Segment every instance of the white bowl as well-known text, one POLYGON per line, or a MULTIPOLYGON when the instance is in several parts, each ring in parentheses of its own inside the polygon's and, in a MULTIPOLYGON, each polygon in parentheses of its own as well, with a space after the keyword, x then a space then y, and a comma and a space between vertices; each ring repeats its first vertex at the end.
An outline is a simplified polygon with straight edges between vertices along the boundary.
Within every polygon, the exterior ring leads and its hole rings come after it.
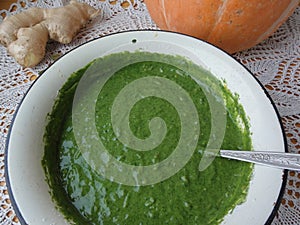
MULTIPOLYGON (((184 56, 207 69, 219 79, 225 79, 229 89, 238 95, 247 115, 250 119, 253 146, 255 150, 286 152, 287 148, 285 138, 278 114, 272 101, 262 86, 249 71, 225 52, 205 42, 195 38, 177 33, 162 31, 132 31, 110 35, 94 40, 76 48, 59 59, 52 65, 37 79, 23 99, 14 117, 8 139, 6 153, 6 176, 11 200, 18 217, 23 224, 63 224, 68 223, 56 208, 49 193, 49 189, 41 163, 44 152, 43 141, 44 130, 47 123, 46 116, 51 111, 58 91, 73 72, 83 67, 94 59, 116 52, 140 50, 144 51, 178 55, 184 56)), ((251 225, 256 224, 269 224, 273 219, 280 202, 286 182, 286 174, 282 170, 255 165, 246 201, 234 209, 231 213, 227 215, 222 223, 230 225, 235 224, 251 225)))

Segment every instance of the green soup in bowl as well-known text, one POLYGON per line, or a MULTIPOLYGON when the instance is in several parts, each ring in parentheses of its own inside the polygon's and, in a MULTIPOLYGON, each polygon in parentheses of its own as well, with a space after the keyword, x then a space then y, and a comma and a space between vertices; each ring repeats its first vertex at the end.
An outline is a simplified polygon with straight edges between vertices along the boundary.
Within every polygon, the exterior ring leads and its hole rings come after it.
POLYGON ((229 55, 203 41, 183 35, 161 31, 134 31, 105 36, 80 46, 59 59, 41 75, 27 93, 18 109, 11 128, 6 153, 7 182, 11 199, 21 224, 215 224, 270 224, 279 205, 285 181, 282 177, 283 171, 215 157, 219 149, 262 150, 285 151, 286 145, 280 121, 272 102, 261 85, 248 71, 229 55))
POLYGON ((216 157, 205 170, 199 172, 199 164, 210 141, 220 142, 220 149, 252 149, 249 125, 246 114, 238 101, 238 96, 231 93, 226 87, 226 83, 215 78, 212 74, 182 57, 162 54, 141 52, 123 52, 106 56, 95 60, 82 69, 72 74, 59 93, 58 98, 51 114, 45 137, 46 146, 43 162, 53 197, 66 217, 79 224, 85 223, 98 224, 219 224, 225 215, 245 200, 252 172, 252 164, 224 159, 216 157), (168 164, 172 170, 170 174, 164 175, 168 169, 160 162, 166 162, 179 144, 178 157, 172 161, 175 165, 168 164), (224 115, 219 112, 218 117, 224 117, 220 123, 213 122, 212 110, 216 110, 217 105, 224 107, 224 115), (118 163, 121 167, 114 177, 107 171, 112 167, 110 163, 118 163), (135 137, 145 145, 145 150, 136 150, 135 137), (105 151, 117 160, 110 162, 102 159, 105 151), (164 125, 159 124, 150 125, 154 117, 163 119, 164 125), (224 130, 222 134, 211 134, 215 129, 224 130), (85 86, 77 87, 85 79, 90 79, 85 86), (129 124, 129 130, 124 129, 121 120, 129 124), (76 95, 76 90, 84 87, 84 92, 76 95), (122 132, 135 136, 122 138, 122 132), (115 63, 126 65, 113 69, 115 63), (99 135, 95 141, 88 138, 94 135, 99 135), (83 155, 87 153, 94 154, 88 159, 83 155), (78 116, 72 107, 80 108, 78 116), (95 134, 89 130, 94 125, 96 129, 95 134), (76 134, 77 129, 83 130, 84 134, 76 134), (148 173, 143 171, 142 167, 152 170, 148 173), (164 138, 154 137, 156 132, 164 138), (124 91, 129 84, 132 90, 124 91), (184 153, 189 156, 180 158, 184 153), (93 99, 90 105, 87 99, 93 99), (125 163, 131 167, 122 167, 125 163), (102 142, 100 147, 95 142, 102 142), (73 123, 79 124, 75 129, 73 123), (123 111, 129 111, 127 116, 123 111), (193 148, 190 154, 188 148, 193 148), (118 102, 114 100, 124 98, 118 102), (192 114, 193 109, 197 115, 192 114), (193 104, 192 108, 187 104, 193 104))

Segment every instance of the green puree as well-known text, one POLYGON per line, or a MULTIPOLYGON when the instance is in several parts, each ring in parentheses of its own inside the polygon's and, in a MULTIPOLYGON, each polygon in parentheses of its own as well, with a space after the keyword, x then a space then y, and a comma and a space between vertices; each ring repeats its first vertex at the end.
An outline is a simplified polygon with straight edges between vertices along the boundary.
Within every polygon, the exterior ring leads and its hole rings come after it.
POLYGON ((111 110, 114 100, 123 87, 140 78, 148 76, 158 76, 174 81, 189 93, 199 114, 200 133, 197 146, 192 157, 185 166, 174 175, 158 184, 142 186, 127 186, 106 179, 90 167, 83 157, 75 141, 72 124, 72 101, 78 82, 88 68, 99 59, 92 62, 84 68, 72 74, 61 90, 49 119, 45 135, 45 152, 43 160, 43 164, 52 195, 58 207, 69 220, 77 224, 126 224, 130 225, 187 224, 212 225, 219 224, 227 213, 238 204, 244 201, 250 181, 252 170, 251 164, 216 157, 211 165, 204 172, 199 172, 198 167, 209 139, 211 127, 211 118, 209 102, 198 83, 212 92, 219 86, 226 104, 227 120, 225 136, 221 147, 225 149, 252 149, 249 127, 245 113, 242 107, 238 102, 238 96, 233 94, 226 88, 226 84, 214 78, 211 74, 183 58, 166 55, 139 52, 133 53, 124 52, 103 57, 117 63, 119 59, 128 57, 139 58, 152 54, 153 60, 134 63, 124 67, 116 72, 105 84, 100 92, 95 106, 96 112, 95 120, 97 131, 104 146, 118 161, 133 165, 149 165, 160 162, 168 157, 179 142, 181 127, 180 118, 174 106, 162 98, 154 97, 147 97, 137 102, 131 109, 129 119, 130 128, 136 137, 144 139, 150 135, 149 122, 153 117, 159 117, 163 119, 167 127, 167 132, 163 141, 155 148, 149 151, 138 151, 123 145, 118 139, 112 127, 111 120, 111 110), (158 62, 161 58, 187 65, 187 70, 183 71, 169 63, 158 62), (195 71, 200 74, 201 80, 195 81, 189 74, 195 71))

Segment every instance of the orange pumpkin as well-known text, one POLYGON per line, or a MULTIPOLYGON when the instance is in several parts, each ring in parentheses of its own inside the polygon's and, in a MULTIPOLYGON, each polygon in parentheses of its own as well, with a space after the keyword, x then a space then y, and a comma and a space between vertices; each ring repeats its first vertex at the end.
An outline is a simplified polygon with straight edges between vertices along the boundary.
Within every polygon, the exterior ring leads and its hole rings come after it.
POLYGON ((207 41, 231 53, 247 49, 259 43, 271 35, 293 12, 299 3, 299 0, 144 0, 152 18, 161 29, 175 31, 191 35, 207 41))

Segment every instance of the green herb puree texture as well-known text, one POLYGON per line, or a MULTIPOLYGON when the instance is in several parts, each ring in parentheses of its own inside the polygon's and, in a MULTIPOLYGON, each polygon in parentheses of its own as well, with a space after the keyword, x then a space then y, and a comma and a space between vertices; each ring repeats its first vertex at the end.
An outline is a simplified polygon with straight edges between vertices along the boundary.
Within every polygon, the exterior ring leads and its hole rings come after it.
POLYGON ((201 83, 213 91, 216 86, 221 88, 223 97, 226 104, 227 118, 226 130, 222 149, 252 149, 249 127, 245 113, 242 107, 238 102, 238 96, 231 93, 226 87, 226 83, 218 80, 208 72, 182 57, 150 53, 137 52, 133 53, 124 52, 110 55, 103 58, 112 60, 117 63, 118 58, 129 57, 140 57, 147 54, 159 59, 163 57, 167 60, 189 65, 187 71, 183 71, 169 64, 156 61, 147 61, 135 63, 127 66, 116 72, 103 87, 98 97, 96 105, 96 115, 95 120, 98 133, 104 145, 115 158, 125 163, 133 165, 149 165, 160 162, 168 157, 176 146, 179 140, 181 129, 180 118, 174 107, 166 100, 156 97, 147 97, 135 104, 130 113, 129 121, 131 130, 135 136, 142 139, 148 137, 150 133, 148 124, 153 117, 160 117, 166 122, 167 132, 165 138, 159 146, 150 151, 137 151, 124 146, 117 138, 112 128, 110 111, 114 100, 122 88, 131 82, 142 77, 151 76, 159 76, 174 81, 189 93, 199 114, 200 133, 197 146, 193 155, 184 168, 171 177, 157 184, 145 186, 128 186, 107 180, 91 169, 77 147, 72 126, 72 101, 78 82, 90 65, 101 59, 96 60, 80 70, 72 74, 61 90, 50 115, 44 138, 45 142, 45 154, 42 162, 51 191, 52 196, 58 207, 68 220, 76 224, 126 224, 131 225, 184 224, 213 225, 220 224, 223 218, 237 205, 244 201, 248 188, 252 172, 251 164, 216 157, 211 165, 204 172, 199 172, 198 167, 209 138, 211 126, 210 119, 210 107, 205 95, 199 85, 189 74, 189 70, 198 71, 202 78, 201 83))

